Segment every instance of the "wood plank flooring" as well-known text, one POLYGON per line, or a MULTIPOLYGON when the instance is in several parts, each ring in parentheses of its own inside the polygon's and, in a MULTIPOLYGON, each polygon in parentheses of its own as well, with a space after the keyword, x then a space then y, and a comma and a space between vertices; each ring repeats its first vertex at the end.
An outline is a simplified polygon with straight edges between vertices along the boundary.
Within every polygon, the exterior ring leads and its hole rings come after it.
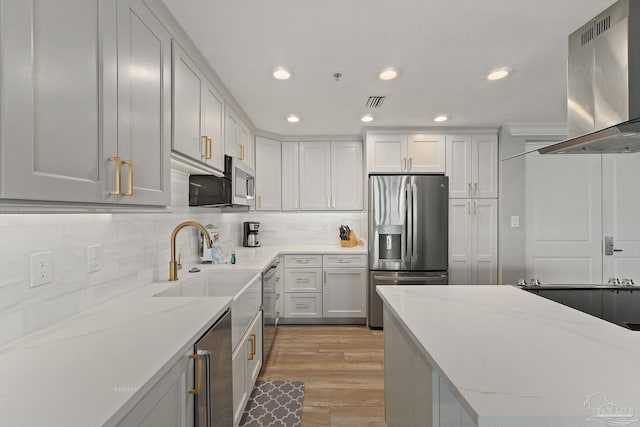
POLYGON ((287 326, 279 326, 269 359, 264 366, 260 379, 271 380, 292 380, 305 381, 305 391, 302 418, 302 427, 353 426, 386 427, 384 416, 383 332, 371 330, 365 326, 287 326))

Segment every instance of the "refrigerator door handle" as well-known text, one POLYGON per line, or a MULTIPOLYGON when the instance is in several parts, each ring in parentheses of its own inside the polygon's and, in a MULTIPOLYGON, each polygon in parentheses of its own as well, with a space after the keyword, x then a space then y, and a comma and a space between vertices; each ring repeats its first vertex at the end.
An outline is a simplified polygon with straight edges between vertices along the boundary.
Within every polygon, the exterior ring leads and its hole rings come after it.
POLYGON ((407 261, 410 263, 412 259, 412 254, 411 252, 413 245, 412 239, 413 235, 413 204, 411 184, 406 184, 405 190, 406 198, 406 219, 407 223, 406 227, 405 252, 405 257, 402 261, 407 261))
POLYGON ((412 194, 412 215, 412 225, 411 230, 412 234, 411 241, 412 245, 411 254, 411 260, 412 264, 415 261, 417 253, 417 243, 418 239, 417 232, 417 228, 415 225, 418 215, 417 209, 418 205, 417 200, 418 200, 417 187, 418 186, 414 183, 411 184, 412 194))

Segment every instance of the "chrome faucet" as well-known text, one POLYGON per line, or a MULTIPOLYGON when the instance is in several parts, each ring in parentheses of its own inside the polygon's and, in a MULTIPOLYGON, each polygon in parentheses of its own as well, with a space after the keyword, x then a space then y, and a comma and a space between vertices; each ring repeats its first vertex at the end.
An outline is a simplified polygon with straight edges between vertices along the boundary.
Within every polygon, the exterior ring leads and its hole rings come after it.
POLYGON ((211 248, 212 246, 212 241, 209 233, 207 229, 201 224, 197 222, 193 221, 187 221, 178 225, 173 231, 171 235, 171 256, 169 276, 169 281, 175 281, 178 279, 177 275, 176 248, 176 239, 178 232, 182 229, 186 227, 192 226, 200 229, 203 233, 208 247, 211 248))

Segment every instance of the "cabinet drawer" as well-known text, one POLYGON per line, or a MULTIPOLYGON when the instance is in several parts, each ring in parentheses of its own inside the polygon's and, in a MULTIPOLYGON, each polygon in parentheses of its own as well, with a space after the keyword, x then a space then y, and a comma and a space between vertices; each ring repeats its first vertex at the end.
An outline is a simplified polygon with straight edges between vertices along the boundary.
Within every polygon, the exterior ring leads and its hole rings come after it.
POLYGON ((338 254, 334 255, 323 255, 323 268, 336 267, 342 268, 345 267, 366 267, 366 255, 362 254, 355 254, 351 255, 343 254, 338 254))
POLYGON ((322 270, 319 268, 304 268, 302 269, 285 269, 285 292, 322 292, 322 270))
POLYGON ((322 267, 322 255, 285 255, 285 268, 295 267, 296 268, 307 268, 322 267))
POLYGON ((285 293, 284 307, 285 311, 284 317, 288 318, 293 317, 318 318, 322 318, 322 293, 285 293))

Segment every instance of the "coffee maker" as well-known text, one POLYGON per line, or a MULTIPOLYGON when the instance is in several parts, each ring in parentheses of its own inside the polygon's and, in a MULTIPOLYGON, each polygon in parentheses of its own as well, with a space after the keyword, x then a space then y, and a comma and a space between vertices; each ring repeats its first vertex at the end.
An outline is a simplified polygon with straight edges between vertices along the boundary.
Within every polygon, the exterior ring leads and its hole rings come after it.
POLYGON ((244 222, 243 225, 244 232, 243 233, 243 247, 260 247, 259 236, 259 232, 260 222, 244 222))

